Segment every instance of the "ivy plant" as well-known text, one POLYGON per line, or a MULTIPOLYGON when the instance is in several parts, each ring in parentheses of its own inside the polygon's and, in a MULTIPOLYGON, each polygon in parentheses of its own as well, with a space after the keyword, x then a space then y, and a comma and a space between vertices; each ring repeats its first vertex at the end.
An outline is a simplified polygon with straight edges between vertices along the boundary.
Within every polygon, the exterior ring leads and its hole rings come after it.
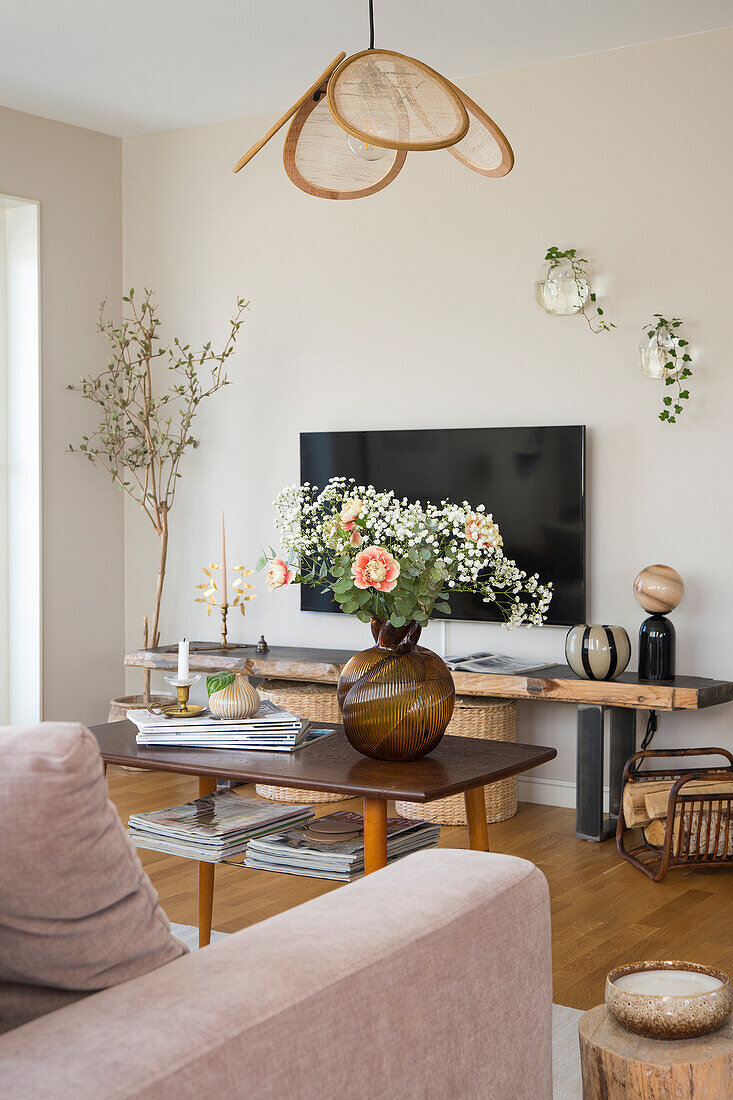
POLYGON ((659 420, 674 425, 690 395, 687 381, 692 375, 692 358, 689 352, 689 342, 682 335, 682 320, 678 318, 667 319, 660 314, 654 314, 654 320, 644 327, 649 340, 656 344, 665 372, 664 382, 666 387, 677 387, 677 392, 665 393, 662 400, 664 407, 659 414, 659 420))
POLYGON ((573 248, 564 250, 560 250, 557 246, 552 246, 547 249, 545 260, 548 264, 547 276, 550 276, 553 270, 565 262, 570 266, 577 286, 579 299, 582 304, 579 312, 584 316, 592 332, 597 333, 608 331, 616 327, 615 323, 606 320, 603 309, 597 304, 597 295, 592 287, 586 267, 589 261, 577 255, 577 250, 573 248), (589 290, 588 300, 584 300, 586 286, 589 290))

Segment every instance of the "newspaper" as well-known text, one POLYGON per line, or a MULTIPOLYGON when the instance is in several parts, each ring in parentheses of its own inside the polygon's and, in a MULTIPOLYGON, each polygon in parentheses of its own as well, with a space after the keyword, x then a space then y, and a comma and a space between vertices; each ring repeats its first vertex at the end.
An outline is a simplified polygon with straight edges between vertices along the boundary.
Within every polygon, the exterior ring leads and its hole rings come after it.
POLYGON ((540 663, 525 659, 501 654, 495 654, 484 652, 480 652, 464 656, 450 655, 444 658, 446 665, 453 671, 461 671, 481 673, 510 674, 520 674, 530 672, 549 667, 549 663, 545 662, 540 663))

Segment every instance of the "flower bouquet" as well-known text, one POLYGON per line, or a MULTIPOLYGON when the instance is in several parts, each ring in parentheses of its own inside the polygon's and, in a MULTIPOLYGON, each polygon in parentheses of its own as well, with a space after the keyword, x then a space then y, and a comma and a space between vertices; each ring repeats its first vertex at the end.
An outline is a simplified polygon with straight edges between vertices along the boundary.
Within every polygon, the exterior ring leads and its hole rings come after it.
POLYGON ((397 498, 394 493, 356 484, 353 479, 331 478, 322 490, 308 483, 283 489, 275 499, 276 523, 286 556, 263 555, 257 568, 267 568, 267 585, 273 590, 296 582, 330 591, 343 611, 371 624, 376 647, 355 656, 344 669, 337 689, 347 737, 361 752, 384 759, 413 759, 430 751, 440 740, 454 708, 453 678, 441 658, 416 643, 434 611, 449 614, 451 592, 471 593, 500 608, 508 627, 544 622, 553 587, 528 574, 503 554, 500 530, 484 507, 444 500, 438 505, 397 498))

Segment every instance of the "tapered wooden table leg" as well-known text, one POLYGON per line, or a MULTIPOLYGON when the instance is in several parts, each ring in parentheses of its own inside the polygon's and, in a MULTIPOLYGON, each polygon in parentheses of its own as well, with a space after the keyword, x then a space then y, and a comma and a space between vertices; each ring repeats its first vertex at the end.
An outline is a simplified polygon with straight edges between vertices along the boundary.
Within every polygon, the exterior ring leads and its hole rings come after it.
MULTIPOLYGON (((209 945, 211 935, 213 907, 215 868, 216 864, 199 861, 198 866, 198 902, 199 924, 199 949, 209 945)), ((215 792, 217 784, 215 778, 207 777, 199 777, 199 797, 215 792)))
POLYGON ((364 827, 365 849, 365 873, 368 874, 387 865, 387 800, 378 798, 364 797, 364 827))
POLYGON ((484 786, 468 789, 464 793, 469 837, 469 847, 474 850, 489 851, 484 791, 484 786))

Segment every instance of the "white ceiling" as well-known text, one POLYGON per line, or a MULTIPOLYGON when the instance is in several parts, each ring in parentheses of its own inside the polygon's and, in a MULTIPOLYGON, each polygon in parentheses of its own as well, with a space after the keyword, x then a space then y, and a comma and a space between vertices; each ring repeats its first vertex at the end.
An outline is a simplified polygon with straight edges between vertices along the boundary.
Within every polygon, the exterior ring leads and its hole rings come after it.
MULTIPOLYGON (((122 136, 189 126, 286 108, 341 49, 351 53, 367 46, 367 0, 115 0, 4 0, 0 12, 0 105, 122 136)), ((376 44, 416 56, 453 78, 714 29, 733 24, 733 0, 405 0, 375 0, 376 44)))

